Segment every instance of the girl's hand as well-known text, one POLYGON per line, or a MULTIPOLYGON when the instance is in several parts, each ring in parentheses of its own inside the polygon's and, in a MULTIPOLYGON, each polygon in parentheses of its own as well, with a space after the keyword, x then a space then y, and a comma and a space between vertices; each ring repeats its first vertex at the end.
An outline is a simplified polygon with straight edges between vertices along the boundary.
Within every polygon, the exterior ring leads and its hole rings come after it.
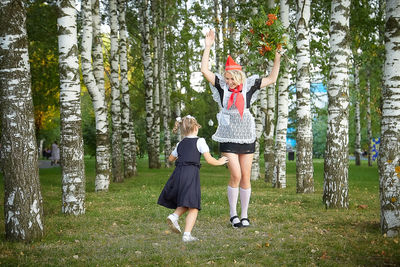
POLYGON ((218 162, 222 165, 223 165, 227 163, 228 163, 228 158, 224 156, 220 158, 219 157, 218 162))
POLYGON ((205 46, 207 47, 211 47, 213 45, 215 38, 215 34, 213 30, 210 30, 207 34, 206 32, 205 39, 205 46))

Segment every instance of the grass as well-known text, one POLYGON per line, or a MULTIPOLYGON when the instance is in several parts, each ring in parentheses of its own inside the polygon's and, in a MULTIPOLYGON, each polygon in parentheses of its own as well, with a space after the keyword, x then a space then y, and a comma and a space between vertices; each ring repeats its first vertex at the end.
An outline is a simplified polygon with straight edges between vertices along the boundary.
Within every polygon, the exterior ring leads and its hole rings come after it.
MULTIPOLYGON (((252 226, 246 229, 233 229, 228 225, 229 213, 226 195, 228 171, 225 167, 213 167, 204 163, 200 171, 202 187, 202 208, 193 232, 202 241, 189 244, 182 243, 181 236, 169 231, 165 218, 171 211, 156 204, 157 198, 173 169, 148 170, 146 160, 141 160, 138 167, 139 175, 120 184, 112 183, 108 193, 94 193, 94 161, 87 159, 87 184, 86 215, 74 217, 61 214, 61 173, 59 168, 40 169, 45 218, 45 236, 39 241, 31 243, 6 242, 4 231, 4 185, 0 185, 0 265, 9 266, 152 266, 156 265, 167 266, 204 265, 233 266, 396 266, 400 265, 400 249, 399 238, 386 238, 380 232, 379 184, 377 168, 364 165, 357 167, 352 162, 349 171, 349 186, 350 208, 346 210, 326 209, 322 203, 323 160, 315 160, 315 194, 296 194, 295 165, 293 161, 288 162, 287 189, 274 189, 262 180, 252 181, 252 193, 249 215, 252 226)), ((181 228, 185 224, 181 218, 181 228)))

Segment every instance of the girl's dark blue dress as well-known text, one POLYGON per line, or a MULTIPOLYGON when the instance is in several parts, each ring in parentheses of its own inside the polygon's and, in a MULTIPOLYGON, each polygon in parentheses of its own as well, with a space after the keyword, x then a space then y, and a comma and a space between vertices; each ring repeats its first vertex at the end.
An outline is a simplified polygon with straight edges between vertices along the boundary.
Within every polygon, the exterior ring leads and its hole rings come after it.
POLYGON ((177 150, 178 154, 178 158, 175 164, 176 165, 175 169, 163 189, 158 200, 158 204, 171 209, 175 209, 178 207, 183 207, 201 209, 200 202, 201 202, 200 179, 199 174, 201 153, 197 150, 197 142, 198 138, 184 138, 178 145, 177 150))

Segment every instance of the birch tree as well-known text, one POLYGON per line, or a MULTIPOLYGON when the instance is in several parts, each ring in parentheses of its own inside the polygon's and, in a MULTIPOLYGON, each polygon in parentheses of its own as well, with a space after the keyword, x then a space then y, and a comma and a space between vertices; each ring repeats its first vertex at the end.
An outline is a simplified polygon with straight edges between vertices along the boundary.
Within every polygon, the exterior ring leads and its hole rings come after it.
POLYGON ((389 237, 400 236, 400 75, 399 71, 400 67, 400 2, 397 0, 386 0, 386 7, 385 45, 386 57, 384 69, 382 99, 383 97, 381 128, 381 141, 379 153, 380 198, 381 212, 381 231, 389 237))
POLYGON ((368 166, 372 166, 372 126, 371 107, 371 87, 369 78, 370 74, 368 74, 367 77, 366 96, 367 100, 366 101, 366 116, 367 126, 368 146, 368 166))
POLYGON ((323 198, 326 208, 348 208, 348 120, 349 98, 349 76, 348 72, 349 66, 350 52, 348 40, 350 7, 350 0, 339 1, 333 0, 331 4, 330 39, 330 69, 328 91, 328 124, 324 166, 324 187, 323 198))
POLYGON ((144 69, 144 82, 145 98, 146 120, 146 135, 148 151, 149 161, 149 168, 158 168, 158 158, 156 158, 155 147, 153 138, 153 123, 154 119, 153 98, 153 69, 151 55, 150 32, 150 18, 149 5, 148 0, 139 1, 139 10, 140 18, 142 22, 140 25, 141 39, 141 44, 142 58, 144 69))
POLYGON ((110 54, 111 76, 111 110, 112 132, 112 170, 114 182, 123 182, 124 178, 123 173, 123 163, 122 161, 123 157, 122 153, 121 118, 121 92, 119 80, 119 45, 118 36, 119 28, 118 21, 117 0, 110 0, 109 3, 110 25, 110 54))
POLYGON ((159 35, 160 30, 159 29, 160 15, 159 11, 160 1, 151 1, 151 9, 152 13, 151 15, 152 21, 152 25, 153 51, 154 51, 152 59, 153 69, 153 84, 154 88, 153 101, 154 99, 153 106, 154 119, 153 121, 152 136, 154 147, 154 160, 155 168, 160 168, 159 155, 160 157, 160 125, 161 121, 160 114, 160 71, 159 67, 160 62, 159 35))
MULTIPOLYGON (((286 138, 287 134, 288 114, 288 98, 289 90, 288 92, 289 80, 289 72, 285 68, 281 68, 278 89, 277 117, 276 131, 275 146, 275 159, 274 170, 272 179, 272 183, 273 187, 282 188, 286 188, 286 138)), ((281 19, 283 26, 286 30, 289 28, 289 5, 288 0, 280 0, 280 11, 281 19)), ((269 182, 271 178, 268 178, 266 174, 265 178, 265 182, 269 182)), ((285 35, 288 40, 289 36, 285 33, 285 35)))
POLYGON ((80 215, 85 213, 85 187, 84 156, 81 120, 81 110, 80 95, 81 91, 80 82, 78 54, 77 26, 76 19, 77 15, 74 0, 57 0, 60 15, 57 21, 58 27, 59 58, 60 80, 60 106, 61 128, 61 160, 62 182, 62 212, 68 214, 80 215))
POLYGON ((171 133, 169 129, 170 113, 170 96, 169 89, 167 86, 167 73, 169 64, 167 63, 166 56, 166 51, 167 17, 167 11, 166 1, 161 2, 161 24, 162 28, 160 32, 160 63, 160 74, 161 102, 163 122, 164 142, 164 163, 165 167, 170 167, 171 163, 168 159, 168 157, 172 151, 171 146, 171 133))
POLYGON ((41 238, 44 232, 43 215, 43 202, 40 187, 38 164, 38 153, 35 135, 35 130, 28 49, 28 41, 26 29, 26 9, 24 1, 18 0, 0 1, 0 94, 1 150, 0 169, 3 173, 4 185, 4 217, 6 239, 18 241, 30 241, 41 238))
POLYGON ((312 125, 311 108, 310 85, 310 75, 309 71, 310 67, 310 41, 309 37, 310 33, 310 28, 309 24, 310 18, 310 0, 296 0, 297 10, 296 22, 297 66, 296 91, 297 105, 297 132, 296 149, 297 153, 296 162, 296 169, 297 193, 309 193, 314 192, 313 171, 313 144, 312 125))
POLYGON ((122 99, 121 97, 121 117, 122 129, 121 136, 122 134, 123 157, 123 163, 124 177, 127 178, 133 176, 134 170, 134 166, 135 162, 132 161, 132 142, 134 142, 132 134, 134 134, 131 121, 132 121, 130 114, 130 97, 128 81, 128 74, 127 51, 128 44, 127 43, 127 38, 126 15, 126 0, 118 0, 118 16, 119 32, 120 36, 119 41, 119 53, 120 71, 121 83, 120 81, 122 99))
POLYGON ((82 14, 83 20, 81 62, 83 79, 92 99, 95 116, 96 132, 96 168, 95 191, 108 191, 110 180, 111 171, 110 162, 110 151, 109 144, 107 111, 108 111, 107 105, 105 99, 104 74, 101 33, 100 35, 99 0, 82 0, 82 14), (94 58, 92 67, 92 46, 94 58))
POLYGON ((359 166, 360 164, 361 166, 361 153, 362 155, 361 146, 361 131, 360 110, 360 88, 359 69, 359 65, 355 64, 354 80, 355 94, 355 105, 354 103, 355 109, 355 148, 354 146, 355 154, 355 164, 359 166))
MULTIPOLYGON (((265 179, 272 180, 274 171, 274 164, 275 160, 274 149, 274 144, 275 122, 275 107, 276 103, 275 99, 276 95, 275 84, 272 84, 265 89, 267 93, 267 100, 265 114, 265 123, 264 142, 265 146, 264 151, 265 173, 265 179)), ((275 5, 274 0, 268 0, 267 2, 268 8, 272 9, 275 5)), ((270 73, 273 63, 272 61, 268 63, 268 73, 270 73)))

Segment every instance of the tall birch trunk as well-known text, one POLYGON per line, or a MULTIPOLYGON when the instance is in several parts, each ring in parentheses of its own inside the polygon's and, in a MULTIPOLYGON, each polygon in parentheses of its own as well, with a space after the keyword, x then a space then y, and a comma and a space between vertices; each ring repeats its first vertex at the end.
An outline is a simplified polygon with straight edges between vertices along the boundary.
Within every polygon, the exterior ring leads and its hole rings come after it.
POLYGON ((80 97, 81 91, 79 69, 77 30, 75 0, 60 0, 57 2, 59 9, 59 17, 57 21, 59 34, 58 38, 59 52, 60 86, 60 108, 61 130, 61 160, 62 182, 62 212, 68 214, 80 215, 85 213, 85 185, 86 181, 85 176, 83 142, 81 120, 81 104, 80 97))
POLYGON ((148 5, 148 0, 142 0, 140 8, 140 15, 142 23, 140 23, 141 39, 142 39, 141 46, 142 57, 144 68, 144 82, 145 98, 146 120, 146 133, 149 161, 149 168, 157 168, 158 159, 155 152, 153 137, 154 110, 153 103, 153 70, 151 54, 150 35, 150 14, 148 5))
POLYGON ((355 133, 355 148, 354 146, 355 152, 355 163, 357 166, 361 165, 361 153, 362 155, 361 146, 361 131, 360 110, 360 94, 359 73, 359 67, 357 63, 355 66, 354 81, 355 79, 355 133))
MULTIPOLYGON (((170 120, 170 97, 169 90, 167 84, 167 76, 168 66, 166 58, 166 32, 167 30, 165 26, 164 26, 160 34, 160 40, 161 38, 160 47, 160 60, 161 64, 160 69, 160 75, 161 83, 160 81, 161 93, 162 115, 163 119, 164 139, 164 164, 167 168, 171 166, 171 164, 168 158, 172 150, 171 147, 171 133, 168 124, 170 120)), ((167 8, 166 5, 166 1, 162 2, 161 16, 163 24, 166 23, 167 18, 166 17, 167 8)))
POLYGON ((92 99, 95 116, 96 126, 96 168, 95 191, 108 191, 110 180, 111 171, 110 164, 110 151, 108 137, 107 105, 105 99, 103 56, 102 55, 102 45, 99 29, 96 23, 99 23, 99 1, 83 0, 82 3, 83 30, 82 42, 81 63, 83 79, 92 99), (99 84, 97 81, 94 74, 96 68, 96 72, 102 72, 99 74, 99 84), (92 65, 92 46, 94 57, 93 62, 94 68, 92 65), (94 37, 95 42, 92 41, 94 37))
POLYGON ((118 0, 118 17, 120 38, 119 39, 119 54, 121 86, 121 122, 122 126, 121 130, 122 144, 123 150, 124 178, 128 178, 133 176, 134 168, 132 158, 132 136, 131 136, 133 129, 130 129, 132 125, 130 115, 130 97, 128 81, 127 47, 127 39, 126 18, 125 20, 126 12, 126 0, 118 0))
MULTIPOLYGON (((275 158, 274 171, 272 181, 272 185, 278 188, 282 188, 286 187, 286 138, 287 134, 288 114, 288 98, 289 74, 287 70, 283 68, 281 68, 278 90, 277 118, 276 130, 275 145, 275 158)), ((289 28, 289 5, 288 0, 280 0, 280 10, 281 20, 284 28, 287 29, 289 28)), ((265 178, 267 179, 267 175, 265 178)))
POLYGON ((312 123, 311 108, 310 85, 310 75, 309 71, 310 67, 310 40, 309 36, 310 7, 310 0, 297 0, 297 7, 296 31, 297 47, 297 74, 296 85, 297 107, 297 138, 296 145, 297 149, 296 168, 297 193, 310 193, 314 192, 313 167, 313 146, 312 123))
POLYGON ((368 146, 368 166, 372 166, 372 134, 371 107, 371 91, 369 77, 370 76, 369 73, 368 73, 366 93, 367 99, 366 115, 367 125, 368 146))
POLYGON ((260 168, 259 164, 260 158, 260 139, 263 133, 265 117, 265 113, 261 108, 263 104, 262 105, 263 102, 265 106, 266 99, 266 95, 265 90, 262 90, 259 94, 261 104, 258 103, 257 105, 253 104, 251 108, 255 118, 256 137, 255 146, 255 151, 253 157, 251 171, 251 177, 250 175, 251 180, 258 180, 260 177, 260 168))
POLYGON ((381 140, 379 154, 380 196, 381 214, 381 231, 389 237, 400 236, 400 75, 399 71, 400 67, 400 2, 397 0, 387 0, 386 5, 385 45, 386 57, 384 68, 382 99, 383 101, 382 109, 381 132, 381 140))
MULTIPOLYGON (((173 64, 170 66, 171 72, 171 84, 173 89, 178 95, 180 92, 180 87, 177 82, 175 64, 173 64)), ((181 107, 182 105, 180 99, 178 99, 178 100, 175 107, 175 111, 176 117, 181 117, 181 107)), ((176 134, 177 136, 178 141, 182 140, 181 139, 181 134, 179 130, 176 134)), ((174 119, 175 121, 175 118, 174 119)))
MULTIPOLYGON (((272 84, 265 89, 267 93, 267 104, 263 107, 266 107, 265 112, 265 123, 264 142, 265 146, 264 151, 265 173, 265 180, 272 181, 273 178, 275 157, 274 152, 274 144, 275 122, 275 107, 276 103, 275 99, 276 95, 275 84, 272 84)), ((268 0, 267 2, 268 8, 273 9, 275 5, 274 0, 268 0)), ((270 73, 272 69, 273 61, 269 61, 268 64, 268 73, 270 73)))
POLYGON ((349 204, 348 195, 348 132, 349 86, 349 68, 350 52, 348 40, 350 8, 350 0, 333 0, 331 5, 330 40, 330 69, 328 93, 328 120, 327 139, 324 166, 324 189, 323 198, 326 208, 348 208, 349 204))
POLYGON ((26 10, 24 1, 18 0, 2 1, 0 5, 0 112, 1 133, 0 170, 3 174, 4 184, 4 218, 6 239, 18 241, 30 241, 42 238, 44 233, 43 214, 43 203, 40 186, 38 166, 38 152, 36 140, 31 87, 31 80, 28 49, 28 41, 26 29, 26 10))
POLYGON ((111 32, 110 33, 110 54, 111 76, 111 110, 112 132, 112 164, 113 182, 123 182, 124 178, 123 171, 122 137, 121 120, 121 90, 119 80, 119 52, 118 37, 119 27, 118 23, 117 0, 110 0, 109 3, 110 25, 111 32))

